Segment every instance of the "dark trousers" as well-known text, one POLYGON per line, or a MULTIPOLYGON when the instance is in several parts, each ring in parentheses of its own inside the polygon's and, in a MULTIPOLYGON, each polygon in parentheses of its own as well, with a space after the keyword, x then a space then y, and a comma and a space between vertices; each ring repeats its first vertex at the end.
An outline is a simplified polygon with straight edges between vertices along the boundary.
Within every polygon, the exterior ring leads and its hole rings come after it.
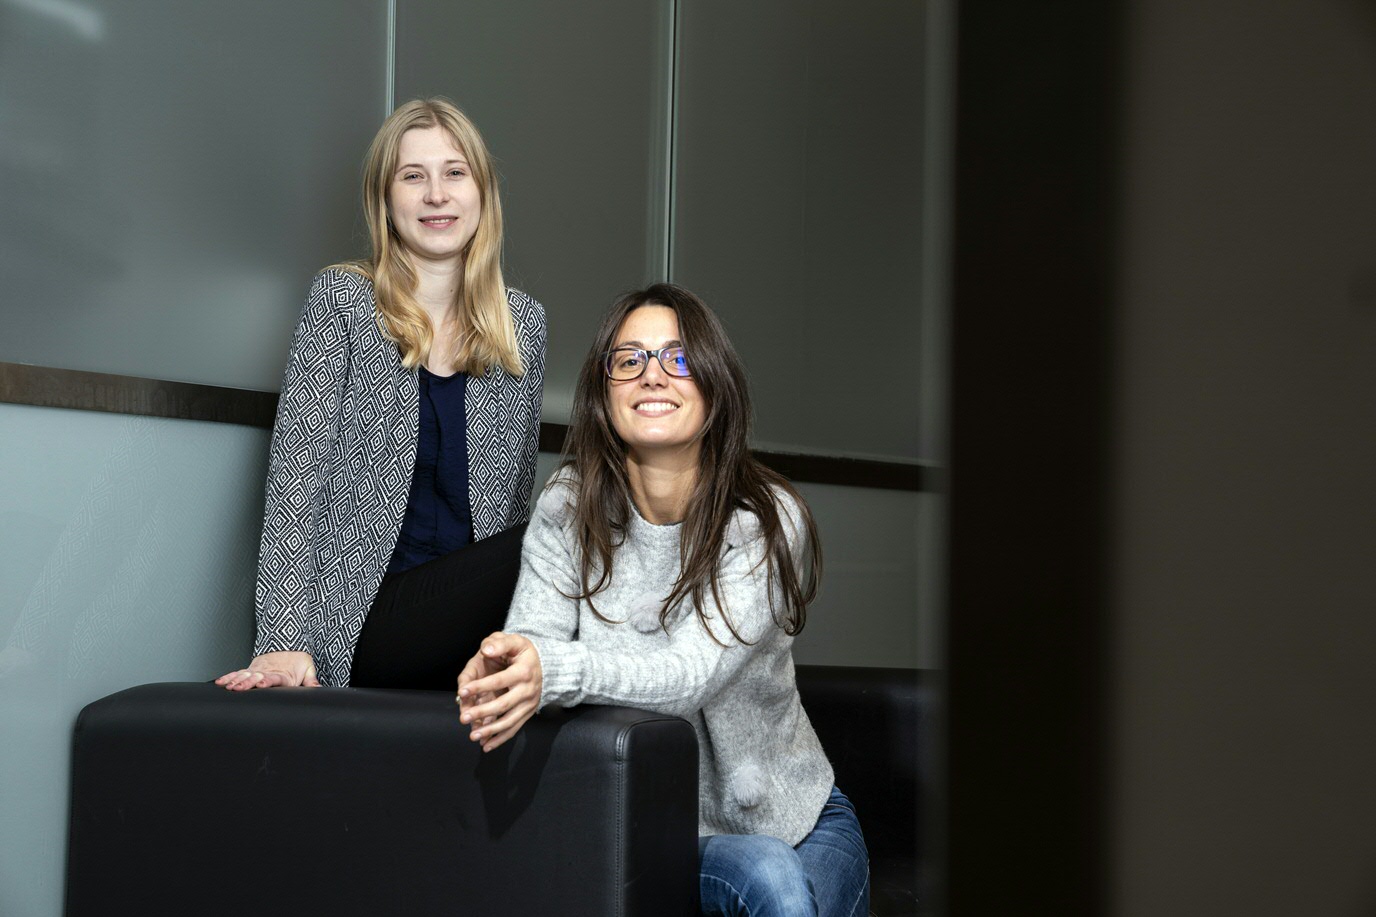
POLYGON ((503 626, 519 573, 521 542, 527 525, 520 525, 408 570, 385 577, 362 628, 352 664, 350 686, 359 687, 411 688, 456 691, 458 673, 477 651, 481 640, 503 626))

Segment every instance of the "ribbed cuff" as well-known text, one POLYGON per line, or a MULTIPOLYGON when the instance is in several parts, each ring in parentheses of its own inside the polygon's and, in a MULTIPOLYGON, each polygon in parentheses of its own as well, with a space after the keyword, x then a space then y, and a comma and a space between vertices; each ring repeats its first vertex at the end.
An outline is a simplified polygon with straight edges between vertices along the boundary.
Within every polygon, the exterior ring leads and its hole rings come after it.
POLYGON ((582 684, 588 649, 576 641, 566 641, 527 636, 538 652, 542 673, 542 689, 539 709, 550 705, 564 707, 574 706, 582 701, 582 684))

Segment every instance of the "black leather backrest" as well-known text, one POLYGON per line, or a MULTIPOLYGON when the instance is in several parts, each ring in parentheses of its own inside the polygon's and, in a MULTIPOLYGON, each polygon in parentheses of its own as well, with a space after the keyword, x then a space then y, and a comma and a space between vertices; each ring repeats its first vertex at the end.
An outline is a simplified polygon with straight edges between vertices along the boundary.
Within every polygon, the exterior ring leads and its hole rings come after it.
POLYGON ((922 853, 921 825, 926 814, 923 802, 929 786, 936 672, 907 669, 799 665, 796 677, 803 704, 835 769, 837 785, 854 802, 872 859, 895 857, 919 859, 922 853))
POLYGON ((682 719, 620 708, 592 707, 541 713, 509 744, 485 756, 466 736, 450 692, 348 689, 276 689, 235 695, 209 684, 161 684, 129 689, 87 706, 75 730, 66 917, 127 913, 158 917, 248 913, 264 909, 337 915, 466 914, 656 917, 696 914, 697 741, 692 727, 682 719))

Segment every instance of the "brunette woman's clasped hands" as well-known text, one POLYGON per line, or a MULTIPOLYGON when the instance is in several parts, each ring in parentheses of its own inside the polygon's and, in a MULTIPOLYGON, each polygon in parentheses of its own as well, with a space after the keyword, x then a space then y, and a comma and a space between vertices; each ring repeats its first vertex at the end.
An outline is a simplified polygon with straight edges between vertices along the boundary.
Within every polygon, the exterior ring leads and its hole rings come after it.
POLYGON ((543 674, 538 652, 530 640, 521 635, 496 632, 483 640, 479 651, 467 664, 458 677, 457 703, 461 706, 461 723, 469 725, 471 741, 481 742, 483 752, 489 752, 508 741, 538 710, 541 697, 543 674))

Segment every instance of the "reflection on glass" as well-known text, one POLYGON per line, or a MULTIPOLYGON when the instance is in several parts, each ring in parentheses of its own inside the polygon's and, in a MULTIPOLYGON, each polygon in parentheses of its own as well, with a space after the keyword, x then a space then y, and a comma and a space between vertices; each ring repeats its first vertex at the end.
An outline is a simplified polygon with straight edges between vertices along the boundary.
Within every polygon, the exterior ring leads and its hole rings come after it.
POLYGON ((355 243, 357 151, 364 148, 381 113, 385 68, 386 3, 381 0, 306 0, 289 4, 191 4, 170 0, 98 5, 65 0, 0 0, 0 249, 0 325, 0 360, 268 390, 277 386, 291 329, 313 270, 361 247, 355 243))
POLYGON ((916 389, 922 327, 924 4, 869 0, 840 4, 824 0, 696 0, 681 6, 672 279, 700 293, 722 316, 753 375, 759 443, 795 451, 919 459, 916 389))

